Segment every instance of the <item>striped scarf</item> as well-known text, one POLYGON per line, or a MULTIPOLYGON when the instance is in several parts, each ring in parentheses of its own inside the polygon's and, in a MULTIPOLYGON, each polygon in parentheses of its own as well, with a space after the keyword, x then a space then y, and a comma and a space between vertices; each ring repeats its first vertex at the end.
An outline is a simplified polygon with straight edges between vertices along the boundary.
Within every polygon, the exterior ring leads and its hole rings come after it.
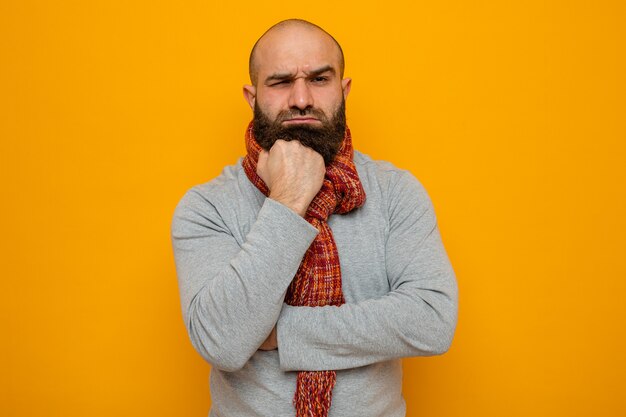
MULTIPOLYGON (((333 162, 326 167, 326 172, 322 187, 310 204, 306 212, 305 219, 320 231, 306 252, 296 273, 286 293, 285 302, 293 306, 308 306, 312 307, 329 305, 338 306, 345 302, 342 291, 340 266, 337 248, 332 232, 327 222, 329 216, 334 213, 343 214, 363 205, 365 201, 365 194, 353 161, 353 150, 350 131, 346 126, 344 138, 340 149, 333 162)), ((333 388, 336 381, 336 370, 324 371, 299 371, 294 402, 297 417, 327 417, 330 408, 333 388)), ((245 135, 247 152, 242 164, 248 178, 264 195, 269 196, 269 189, 256 172, 258 159, 261 149, 253 135, 253 122, 250 122, 245 135)))

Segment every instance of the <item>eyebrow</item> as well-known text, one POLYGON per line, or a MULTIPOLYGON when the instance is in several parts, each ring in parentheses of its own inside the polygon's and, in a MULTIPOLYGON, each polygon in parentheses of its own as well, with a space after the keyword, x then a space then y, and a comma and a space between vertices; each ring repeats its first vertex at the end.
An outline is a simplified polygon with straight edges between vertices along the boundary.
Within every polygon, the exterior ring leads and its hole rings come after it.
MULTIPOLYGON (((334 74, 336 73, 335 69, 330 65, 326 65, 324 66, 306 73, 309 78, 313 78, 327 72, 334 74)), ((272 81, 276 81, 276 80, 280 81, 294 78, 294 75, 291 73, 275 73, 265 78, 265 83, 272 81)))

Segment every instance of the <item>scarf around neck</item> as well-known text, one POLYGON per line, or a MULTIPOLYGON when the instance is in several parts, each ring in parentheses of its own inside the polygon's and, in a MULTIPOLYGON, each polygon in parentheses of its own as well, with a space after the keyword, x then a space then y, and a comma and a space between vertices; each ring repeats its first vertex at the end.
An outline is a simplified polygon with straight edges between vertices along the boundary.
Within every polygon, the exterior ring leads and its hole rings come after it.
MULTIPOLYGON (((341 147, 332 163, 326 167, 325 177, 321 188, 310 204, 305 215, 305 220, 318 229, 318 234, 306 252, 285 296, 285 303, 294 306, 303 306, 316 307, 329 305, 338 306, 345 302, 341 284, 341 272, 337 248, 332 231, 327 222, 330 215, 347 213, 363 205, 366 197, 353 161, 353 150, 350 130, 346 127, 343 141, 341 147)), ((333 388, 336 381, 336 371, 332 370, 322 371, 299 371, 294 402, 297 417, 327 417, 330 408, 333 388)), ((245 134, 247 154, 241 163, 248 178, 265 196, 269 195, 269 189, 257 173, 257 163, 261 148, 254 137, 253 130, 253 123, 251 120, 245 134)))

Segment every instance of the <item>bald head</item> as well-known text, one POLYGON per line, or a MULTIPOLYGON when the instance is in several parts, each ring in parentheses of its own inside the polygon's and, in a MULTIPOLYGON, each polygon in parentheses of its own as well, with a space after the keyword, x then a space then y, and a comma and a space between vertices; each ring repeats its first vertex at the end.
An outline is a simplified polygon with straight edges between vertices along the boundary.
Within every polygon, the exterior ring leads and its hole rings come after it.
POLYGON ((269 28, 256 42, 252 49, 249 59, 249 71, 250 79, 253 85, 257 85, 259 72, 259 66, 270 53, 272 49, 293 40, 295 35, 303 42, 312 42, 327 43, 334 51, 339 67, 340 78, 343 78, 345 63, 342 49, 338 42, 327 32, 320 27, 310 22, 299 19, 289 19, 280 22, 269 28))

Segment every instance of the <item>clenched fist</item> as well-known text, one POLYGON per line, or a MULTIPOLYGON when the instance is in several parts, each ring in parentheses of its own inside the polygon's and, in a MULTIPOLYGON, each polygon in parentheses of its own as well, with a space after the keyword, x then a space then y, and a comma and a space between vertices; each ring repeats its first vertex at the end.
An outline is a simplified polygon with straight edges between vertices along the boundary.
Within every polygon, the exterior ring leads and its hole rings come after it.
POLYGON ((325 173, 325 164, 322 156, 310 148, 306 147, 296 140, 289 141, 277 140, 269 151, 261 151, 257 166, 257 173, 269 188, 270 192, 269 197, 288 207, 303 217, 309 205, 322 186, 325 173))

